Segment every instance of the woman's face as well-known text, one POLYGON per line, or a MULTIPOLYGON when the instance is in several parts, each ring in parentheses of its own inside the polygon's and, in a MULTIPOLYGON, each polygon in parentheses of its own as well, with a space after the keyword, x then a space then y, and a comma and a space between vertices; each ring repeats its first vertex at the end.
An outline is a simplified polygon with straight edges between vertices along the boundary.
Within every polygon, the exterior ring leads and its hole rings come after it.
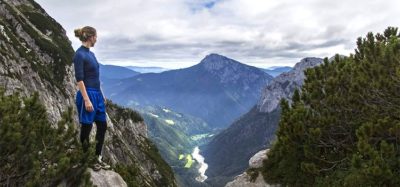
POLYGON ((94 46, 97 41, 97 35, 95 35, 89 38, 89 40, 92 48, 94 46))

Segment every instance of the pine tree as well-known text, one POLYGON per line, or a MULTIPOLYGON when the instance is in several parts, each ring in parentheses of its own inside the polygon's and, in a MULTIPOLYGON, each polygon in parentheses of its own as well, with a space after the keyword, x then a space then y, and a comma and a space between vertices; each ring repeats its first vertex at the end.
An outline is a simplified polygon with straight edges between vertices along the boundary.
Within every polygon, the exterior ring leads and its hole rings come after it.
POLYGON ((400 160, 400 117, 400 42, 397 28, 390 27, 381 34, 368 33, 366 37, 357 39, 357 48, 354 55, 343 58, 337 55, 332 63, 325 59, 323 65, 306 71, 306 79, 300 93, 294 93, 293 102, 290 107, 286 101, 282 102, 282 114, 277 135, 277 140, 268 155, 268 159, 264 164, 264 177, 269 182, 292 186, 400 186, 400 160))
POLYGON ((87 183, 88 176, 84 174, 87 163, 87 156, 82 153, 80 149, 76 134, 76 130, 73 126, 72 112, 71 108, 63 114, 62 119, 57 125, 57 128, 52 127, 47 117, 46 109, 39 101, 37 92, 32 97, 21 99, 19 95, 15 94, 6 96, 0 88, 0 185, 11 186, 55 186, 63 180, 72 184, 79 184, 82 179, 82 184, 87 183))

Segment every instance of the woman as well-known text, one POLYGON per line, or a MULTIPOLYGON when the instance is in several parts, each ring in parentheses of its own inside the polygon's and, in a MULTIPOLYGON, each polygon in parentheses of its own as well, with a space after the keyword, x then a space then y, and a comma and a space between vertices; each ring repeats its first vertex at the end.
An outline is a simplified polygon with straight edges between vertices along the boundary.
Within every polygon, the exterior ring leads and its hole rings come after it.
POLYGON ((80 138, 84 152, 88 151, 89 143, 89 137, 92 127, 94 121, 97 127, 96 136, 96 148, 95 152, 97 160, 93 168, 94 170, 107 169, 111 167, 103 162, 101 154, 107 127, 106 117, 105 100, 100 88, 99 71, 99 64, 93 52, 90 51, 90 47, 94 46, 97 40, 96 30, 92 27, 87 26, 74 30, 76 37, 82 42, 82 46, 77 49, 73 59, 75 71, 75 76, 79 90, 76 95, 76 103, 79 116, 79 121, 81 125, 80 138))

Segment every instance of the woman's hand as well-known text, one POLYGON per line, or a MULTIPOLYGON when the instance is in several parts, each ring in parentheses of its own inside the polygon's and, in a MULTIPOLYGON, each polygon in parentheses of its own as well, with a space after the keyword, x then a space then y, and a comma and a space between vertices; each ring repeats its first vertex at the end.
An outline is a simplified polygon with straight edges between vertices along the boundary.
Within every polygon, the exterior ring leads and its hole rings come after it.
POLYGON ((85 108, 88 112, 92 112, 94 110, 93 107, 93 106, 90 100, 88 99, 89 100, 85 100, 85 108))

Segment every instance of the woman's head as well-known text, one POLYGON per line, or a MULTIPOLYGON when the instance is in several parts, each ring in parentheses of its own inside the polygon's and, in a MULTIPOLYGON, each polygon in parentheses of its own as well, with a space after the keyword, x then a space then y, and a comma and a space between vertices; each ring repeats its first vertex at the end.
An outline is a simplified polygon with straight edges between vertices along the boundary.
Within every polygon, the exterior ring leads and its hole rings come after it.
POLYGON ((92 27, 88 26, 84 26, 86 27, 75 29, 74 32, 76 37, 79 38, 80 41, 85 42, 91 42, 93 46, 96 41, 97 36, 96 29, 92 27))

